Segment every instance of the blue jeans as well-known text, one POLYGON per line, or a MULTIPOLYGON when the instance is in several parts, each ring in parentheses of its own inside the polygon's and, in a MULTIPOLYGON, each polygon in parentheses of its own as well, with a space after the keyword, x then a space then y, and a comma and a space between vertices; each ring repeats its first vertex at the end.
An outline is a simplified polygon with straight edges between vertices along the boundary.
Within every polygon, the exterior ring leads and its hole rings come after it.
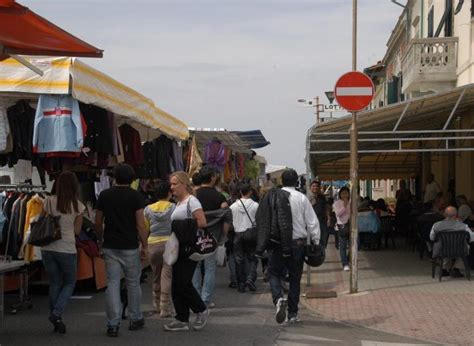
POLYGON ((120 283, 123 271, 128 293, 128 309, 131 321, 141 320, 143 317, 140 306, 142 293, 140 285, 141 267, 141 263, 139 249, 125 250, 111 249, 103 248, 107 277, 106 304, 107 326, 112 327, 119 326, 121 321, 122 311, 122 305, 120 295, 120 283))
POLYGON ((75 287, 77 266, 77 254, 62 253, 53 251, 42 251, 42 261, 48 275, 49 281, 49 303, 50 313, 60 317, 63 315, 66 304, 72 295, 75 287))
POLYGON ((249 281, 255 284, 257 277, 257 259, 255 256, 255 247, 251 245, 246 244, 243 239, 243 233, 236 233, 234 241, 234 249, 238 283, 240 286, 244 285, 249 281))
POLYGON ((200 293, 202 301, 207 305, 211 302, 214 291, 215 286, 216 266, 216 252, 202 261, 198 262, 194 273, 193 280, 193 285, 198 293, 200 293), (204 280, 202 280, 201 266, 204 265, 204 280))
POLYGON ((304 258, 304 245, 306 241, 304 238, 300 240, 293 240, 291 255, 290 257, 283 257, 281 249, 279 246, 275 246, 269 253, 269 262, 268 266, 270 287, 272 292, 273 303, 276 304, 279 298, 283 298, 283 293, 281 285, 281 281, 288 271, 289 279, 288 308, 288 316, 289 318, 297 316, 300 293, 300 284, 303 270, 304 258))
POLYGON ((339 236, 339 249, 341 262, 343 266, 345 266, 349 264, 349 261, 347 252, 347 248, 350 241, 348 238, 339 236))

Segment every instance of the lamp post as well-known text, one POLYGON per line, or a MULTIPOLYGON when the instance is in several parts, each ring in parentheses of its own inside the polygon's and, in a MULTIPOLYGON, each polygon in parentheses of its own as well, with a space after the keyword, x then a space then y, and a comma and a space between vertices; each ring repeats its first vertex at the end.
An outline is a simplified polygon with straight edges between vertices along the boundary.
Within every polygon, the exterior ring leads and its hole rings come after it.
POLYGON ((315 109, 316 124, 319 124, 320 122, 320 111, 319 96, 316 96, 313 100, 299 99, 297 101, 298 103, 302 103, 306 105, 314 107, 315 109))

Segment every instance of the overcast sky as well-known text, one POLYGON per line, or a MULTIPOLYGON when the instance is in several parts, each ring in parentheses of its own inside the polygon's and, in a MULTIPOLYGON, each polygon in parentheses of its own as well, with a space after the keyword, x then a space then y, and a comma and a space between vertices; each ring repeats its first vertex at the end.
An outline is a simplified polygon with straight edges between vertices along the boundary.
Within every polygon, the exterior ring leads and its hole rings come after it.
MULTIPOLYGON (((315 123, 314 110, 296 103, 297 99, 319 96, 327 103, 324 91, 333 89, 336 80, 343 73, 351 69, 351 30, 352 0, 137 0, 131 1, 113 0, 19 0, 19 2, 79 37, 105 50, 103 59, 82 59, 87 63, 149 97, 161 108, 183 120, 191 127, 225 128, 231 130, 261 129, 271 145, 258 151, 269 163, 290 166, 304 173, 305 139, 307 129, 315 123)), ((359 0, 359 37, 358 70, 374 64, 383 57, 386 43, 402 9, 387 0, 359 0)))

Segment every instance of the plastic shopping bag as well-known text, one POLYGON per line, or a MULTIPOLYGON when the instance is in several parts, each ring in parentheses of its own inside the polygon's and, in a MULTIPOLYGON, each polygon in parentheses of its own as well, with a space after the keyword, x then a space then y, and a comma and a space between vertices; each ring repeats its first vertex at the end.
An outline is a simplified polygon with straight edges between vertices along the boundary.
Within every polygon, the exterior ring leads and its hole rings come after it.
POLYGON ((179 242, 175 234, 176 233, 172 233, 169 240, 166 242, 165 249, 163 256, 164 262, 169 265, 171 266, 175 264, 178 258, 179 248, 179 242))
POLYGON ((217 249, 216 258, 216 262, 218 266, 224 267, 226 264, 226 248, 223 246, 219 246, 217 249))

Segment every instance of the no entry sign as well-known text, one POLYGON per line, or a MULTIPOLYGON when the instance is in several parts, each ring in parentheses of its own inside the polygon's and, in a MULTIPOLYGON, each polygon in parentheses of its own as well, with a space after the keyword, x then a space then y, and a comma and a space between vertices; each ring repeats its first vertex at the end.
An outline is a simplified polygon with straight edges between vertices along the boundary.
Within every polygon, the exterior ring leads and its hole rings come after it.
POLYGON ((373 98, 374 94, 374 86, 372 80, 366 75, 360 72, 353 71, 342 75, 338 80, 335 87, 335 97, 339 105, 348 111, 355 112, 365 109, 369 105, 373 98))

